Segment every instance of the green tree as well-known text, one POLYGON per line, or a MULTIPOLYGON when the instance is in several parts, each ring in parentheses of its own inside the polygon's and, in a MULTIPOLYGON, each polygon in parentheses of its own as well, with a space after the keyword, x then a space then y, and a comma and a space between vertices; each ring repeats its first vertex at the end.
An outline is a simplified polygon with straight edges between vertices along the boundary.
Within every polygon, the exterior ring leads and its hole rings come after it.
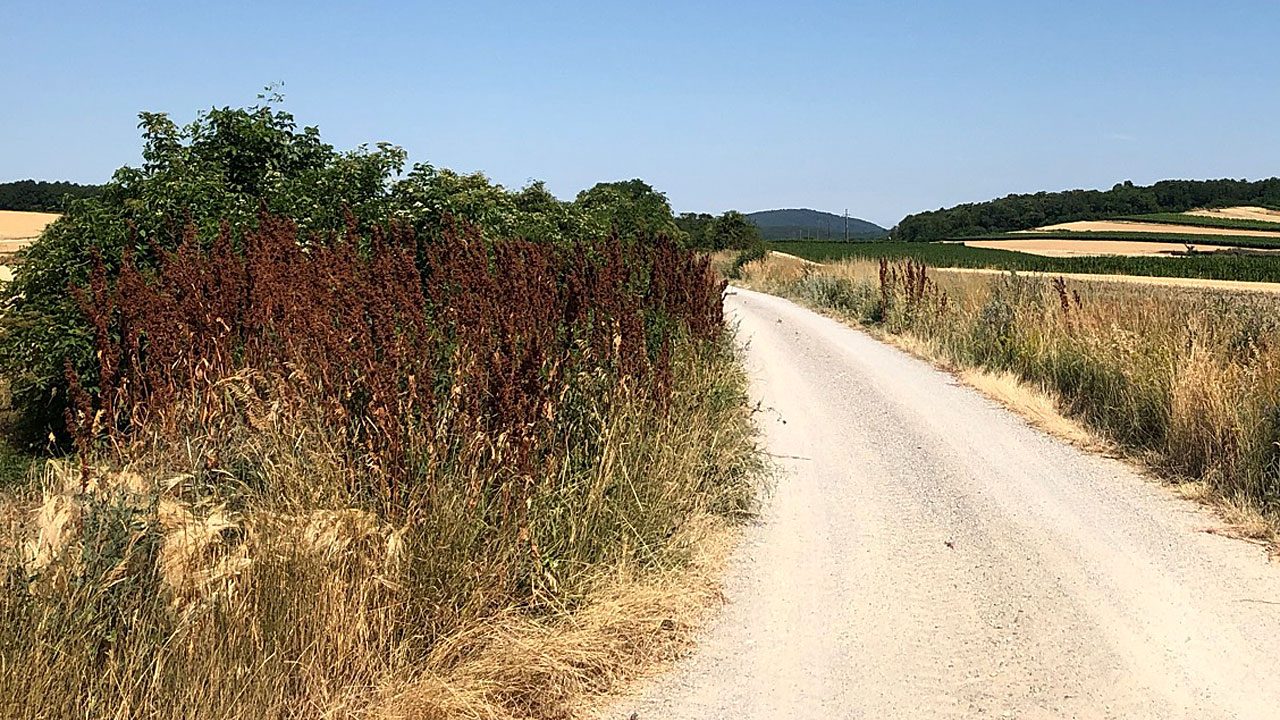
POLYGON ((730 210, 712 220, 705 228, 702 247, 715 250, 728 249, 744 249, 762 245, 763 241, 758 227, 742 213, 730 210))
POLYGON ((600 183, 578 194, 574 202, 584 213, 591 228, 601 232, 612 232, 623 238, 645 237, 652 238, 663 236, 684 242, 685 238, 676 223, 667 197, 639 178, 626 181, 600 183))
POLYGON ((708 213, 683 213, 675 218, 676 225, 684 235, 690 247, 703 248, 708 247, 705 237, 707 229, 715 217, 708 213))

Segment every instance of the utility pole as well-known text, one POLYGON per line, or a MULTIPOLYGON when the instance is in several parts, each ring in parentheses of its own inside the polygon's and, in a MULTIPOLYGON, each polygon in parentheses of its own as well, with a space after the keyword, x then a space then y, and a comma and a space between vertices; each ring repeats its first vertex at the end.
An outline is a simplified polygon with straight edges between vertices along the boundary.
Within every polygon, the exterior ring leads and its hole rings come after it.
POLYGON ((847 243, 849 239, 849 234, 848 219, 849 221, 848 209, 846 208, 844 212, 844 239, 847 243))

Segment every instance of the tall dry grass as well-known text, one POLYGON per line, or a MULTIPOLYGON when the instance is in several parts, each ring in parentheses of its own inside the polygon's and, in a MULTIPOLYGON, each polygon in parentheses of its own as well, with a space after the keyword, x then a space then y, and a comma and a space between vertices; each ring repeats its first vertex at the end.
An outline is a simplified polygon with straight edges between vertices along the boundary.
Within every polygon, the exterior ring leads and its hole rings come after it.
POLYGON ((910 338, 921 351, 951 366, 1011 374, 1058 399, 1062 409, 1111 442, 1134 453, 1169 479, 1200 481, 1234 505, 1263 510, 1274 518, 1280 508, 1280 300, 1272 296, 1205 289, 1140 286, 1005 274, 993 276, 935 270, 916 263, 852 261, 819 266, 773 257, 746 267, 745 282, 756 289, 784 295, 897 336, 910 338))
POLYGON ((568 717, 587 698, 676 651, 693 614, 715 591, 708 576, 727 528, 750 510, 759 461, 745 398, 745 382, 720 320, 718 284, 703 261, 669 247, 628 247, 615 242, 570 249, 456 237, 447 245, 421 244, 406 235, 300 240, 286 221, 264 217, 261 229, 243 240, 194 238, 147 270, 126 266, 113 283, 101 270, 80 297, 97 330, 101 366, 96 378, 74 378, 77 459, 55 464, 6 497, 6 586, 0 598, 0 717, 249 718, 568 717))

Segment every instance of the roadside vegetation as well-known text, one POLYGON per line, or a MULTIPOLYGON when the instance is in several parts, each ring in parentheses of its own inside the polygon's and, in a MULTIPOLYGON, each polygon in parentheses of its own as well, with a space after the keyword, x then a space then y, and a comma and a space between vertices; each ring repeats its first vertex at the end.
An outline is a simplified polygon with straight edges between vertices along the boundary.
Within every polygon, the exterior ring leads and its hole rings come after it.
POLYGON ((519 192, 422 164, 402 174, 403 152, 390 145, 339 153, 268 102, 250 109, 214 109, 183 128, 161 115, 143 115, 145 165, 120 170, 99 196, 79 200, 24 254, 0 324, 0 363, 12 391, 13 420, 0 505, 0 548, 7 573, 0 605, 0 714, 7 718, 98 717, 124 718, 559 717, 678 648, 692 616, 715 593, 706 571, 734 523, 751 513, 760 466, 741 370, 720 315, 722 282, 677 229, 665 197, 639 181, 600 184, 566 203, 536 184, 519 192), (24 459, 11 448, 37 448, 24 459))
POLYGON ((820 266, 774 256, 744 268, 744 283, 753 288, 785 296, 903 340, 913 349, 951 367, 1010 374, 1056 399, 1060 408, 1110 442, 1129 451, 1171 480, 1196 483, 1244 514, 1261 510, 1271 522, 1254 521, 1244 531, 1262 535, 1274 530, 1280 500, 1280 298, 1258 294, 1232 294, 1214 290, 1141 287, 1039 277, 938 273, 912 257, 847 260, 820 266))
MULTIPOLYGON (((978 268, 1026 272, 1102 274, 1192 278, 1262 282, 1280 282, 1280 257, 1260 254, 1236 253, 1197 254, 1177 257, 1139 257, 1107 256, 1056 258, 1007 250, 968 247, 960 243, 836 242, 785 242, 769 244, 769 248, 816 262, 861 259, 874 261, 884 258, 893 261, 911 259, 933 267, 978 268)), ((1024 234, 1023 239, 1039 236, 1024 234)), ((1196 243, 1203 244, 1198 235, 1196 243)))

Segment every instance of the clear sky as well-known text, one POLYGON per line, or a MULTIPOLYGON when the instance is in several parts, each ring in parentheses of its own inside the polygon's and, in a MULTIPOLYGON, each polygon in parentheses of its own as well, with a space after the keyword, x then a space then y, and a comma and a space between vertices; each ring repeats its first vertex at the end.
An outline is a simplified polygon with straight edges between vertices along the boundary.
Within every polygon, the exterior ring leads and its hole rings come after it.
POLYGON ((211 105, 248 105, 267 82, 284 81, 287 108, 341 149, 384 139, 406 147, 411 159, 463 170, 480 170, 509 187, 540 179, 566 199, 597 181, 641 177, 667 193, 677 211, 806 207, 853 214, 890 226, 908 212, 1022 192, 1174 178, 1269 177, 1280 173, 1280 2, 1037 2, 559 2, 23 2, 4 0, 0 8, 0 71, 6 82, 0 111, 0 180, 27 178, 103 182, 117 166, 139 162, 138 110, 166 111, 182 122, 211 105))

